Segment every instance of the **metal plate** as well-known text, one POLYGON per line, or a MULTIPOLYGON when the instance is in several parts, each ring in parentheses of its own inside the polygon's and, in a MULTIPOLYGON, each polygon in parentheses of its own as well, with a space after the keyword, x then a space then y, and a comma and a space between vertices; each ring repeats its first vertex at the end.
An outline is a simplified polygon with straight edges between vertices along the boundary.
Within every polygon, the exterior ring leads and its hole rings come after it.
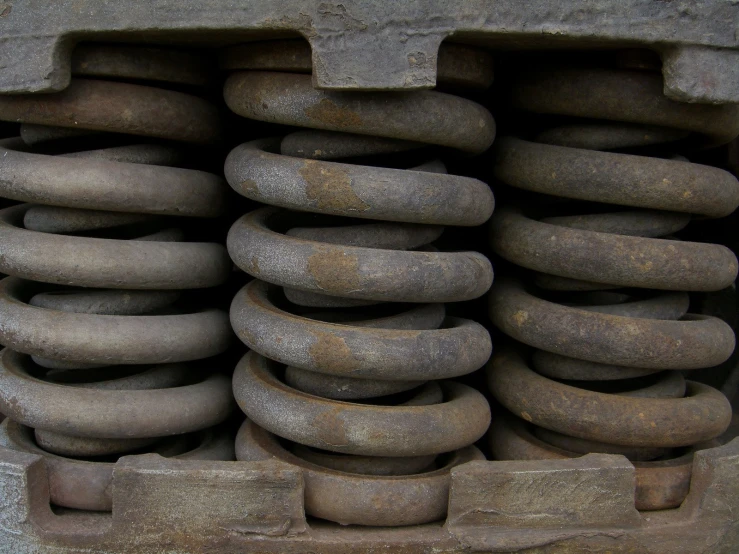
POLYGON ((76 42, 88 40, 155 42, 220 45, 288 36, 303 36, 311 43, 315 86, 325 89, 387 90, 432 88, 435 83, 438 46, 443 40, 488 45, 497 49, 642 47, 657 50, 662 57, 666 96, 677 100, 712 103, 739 102, 739 4, 717 0, 658 2, 647 0, 531 0, 421 0, 414 2, 381 2, 376 0, 248 2, 233 0, 209 0, 205 2, 170 0, 99 2, 72 0, 40 3, 20 0, 0 2, 0 92, 35 92, 61 90, 70 83, 70 53, 76 42))
POLYGON ((728 553, 733 550, 739 526, 734 515, 739 508, 739 439, 721 447, 696 453, 689 496, 679 509, 641 514, 633 509, 633 467, 624 457, 613 455, 591 455, 572 460, 537 462, 471 462, 453 469, 449 513, 446 523, 391 529, 336 525, 314 520, 306 522, 303 513, 303 480, 300 472, 291 466, 272 461, 246 463, 166 460, 156 455, 122 458, 115 466, 113 481, 113 515, 50 511, 47 472, 41 457, 0 448, 0 553, 82 554, 92 548, 98 554, 210 552, 375 552, 379 550, 410 553, 435 552, 519 552, 554 553, 571 552, 608 553, 692 554, 696 552, 728 553), (556 507, 542 490, 558 490, 556 507), (603 495, 602 481, 608 481, 609 493, 603 495))

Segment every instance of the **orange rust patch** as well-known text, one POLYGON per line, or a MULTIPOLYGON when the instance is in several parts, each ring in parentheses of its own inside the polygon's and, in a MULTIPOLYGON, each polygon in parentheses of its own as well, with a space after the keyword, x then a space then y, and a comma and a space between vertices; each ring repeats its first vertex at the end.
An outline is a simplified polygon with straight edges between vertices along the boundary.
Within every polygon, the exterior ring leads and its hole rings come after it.
POLYGON ((323 412, 314 418, 313 424, 317 432, 317 438, 325 444, 333 446, 345 446, 349 444, 344 426, 344 422, 339 416, 340 412, 337 413, 336 409, 332 409, 323 412))
POLYGON ((513 315, 513 318, 516 323, 519 327, 523 325, 527 322, 529 318, 529 314, 525 311, 519 310, 513 315))
POLYGON ((358 273, 358 257, 333 249, 322 250, 316 249, 318 251, 310 256, 307 261, 307 268, 319 288, 326 292, 341 295, 360 289, 360 277, 358 273))
POLYGON ((242 181, 241 185, 244 191, 247 196, 251 195, 255 195, 259 193, 258 186, 255 180, 247 179, 242 181))
POLYGON ((247 329, 242 327, 239 331, 239 335, 250 348, 259 343, 257 340, 256 336, 247 329))
POLYGON ((261 271, 258 263, 258 259, 256 256, 252 256, 250 260, 250 272, 251 272, 257 275, 260 275, 261 271))
POLYGON ((333 127, 343 129, 343 128, 361 126, 363 122, 359 114, 349 109, 339 106, 327 98, 323 98, 318 104, 304 109, 305 115, 314 120, 327 124, 333 127))
POLYGON ((359 362, 353 355, 352 351, 346 344, 345 340, 330 333, 326 333, 317 331, 311 331, 316 340, 309 349, 309 354, 316 364, 318 368, 331 368, 347 374, 351 373, 359 367, 359 362))
POLYGON ((365 211, 370 207, 358 197, 351 186, 351 179, 347 173, 338 167, 312 160, 306 160, 299 172, 306 183, 306 196, 321 209, 341 212, 352 211, 365 211))

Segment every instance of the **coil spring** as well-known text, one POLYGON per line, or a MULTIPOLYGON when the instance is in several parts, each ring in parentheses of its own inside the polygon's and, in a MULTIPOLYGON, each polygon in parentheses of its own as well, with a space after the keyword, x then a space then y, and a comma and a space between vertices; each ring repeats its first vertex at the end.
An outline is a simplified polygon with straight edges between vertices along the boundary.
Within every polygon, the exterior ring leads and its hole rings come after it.
POLYGON ((718 318, 690 313, 688 291, 716 291, 732 284, 737 274, 737 258, 724 246, 683 241, 671 236, 685 227, 693 216, 724 217, 739 205, 739 182, 726 171, 690 162, 680 156, 657 156, 683 146, 722 143, 739 133, 739 112, 735 106, 686 105, 662 97, 661 75, 647 71, 577 67, 550 67, 525 73, 513 84, 513 105, 527 112, 572 118, 566 124, 542 131, 533 141, 508 136, 499 141, 493 174, 502 182, 515 188, 578 201, 597 202, 629 208, 550 201, 548 217, 539 217, 514 206, 503 207, 493 218, 490 237, 493 250, 506 260, 536 273, 535 282, 551 300, 536 295, 518 280, 497 280, 490 297, 490 317, 504 333, 536 349, 531 358, 533 371, 519 353, 499 352, 489 366, 489 383, 495 398, 522 420, 502 420, 492 432, 492 452, 499 459, 561 458, 596 452, 623 454, 633 460, 637 471, 636 507, 642 511, 677 507, 688 493, 693 449, 706 445, 725 430, 731 418, 731 406, 720 392, 704 384, 685 380, 676 370, 690 370, 722 364, 732 353, 735 341, 731 328, 718 318))
POLYGON ((43 455, 48 469, 52 503, 64 507, 103 511, 111 509, 110 489, 113 463, 120 454, 149 450, 165 455, 204 459, 233 459, 233 442, 223 433, 209 430, 227 417, 233 405, 227 376, 183 363, 217 355, 226 349, 232 336, 226 312, 212 308, 188 309, 177 303, 182 291, 218 286, 229 276, 231 265, 224 247, 214 243, 184 241, 184 233, 169 216, 212 218, 224 211, 226 186, 220 177, 201 171, 176 167, 184 162, 184 152, 167 141, 211 143, 219 138, 218 112, 200 97, 166 88, 166 82, 194 87, 204 82, 197 58, 165 50, 131 47, 85 47, 75 52, 72 83, 62 93, 0 97, 0 119, 21 122, 21 138, 1 141, 0 196, 27 203, 0 210, 0 270, 10 276, 0 282, 0 343, 8 347, 0 353, 0 410, 9 417, 3 424, 0 441, 8 447, 43 455), (131 144, 131 135, 164 142, 131 144), (91 143, 107 147, 79 150, 91 143))
MULTIPOLYGON (((251 350, 237 366, 232 385, 237 402, 248 417, 235 442, 238 460, 277 458, 304 469, 306 514, 344 523, 391 526, 417 524, 440 519, 446 514, 450 467, 483 456, 472 444, 485 433, 490 421, 489 405, 478 391, 459 383, 438 380, 464 375, 483 366, 492 348, 488 331, 473 321, 445 316, 444 302, 468 301, 485 293, 493 280, 489 260, 477 252, 442 252, 429 245, 442 234, 441 225, 473 226, 485 222, 493 211, 493 196, 485 182, 447 174, 441 162, 430 162, 409 170, 369 165, 363 160, 435 144, 474 154, 487 150, 494 137, 494 121, 486 109, 464 98, 435 91, 406 93, 327 93, 311 86, 309 49, 302 40, 240 47, 224 55, 224 67, 235 70, 225 82, 225 103, 237 114, 261 121, 308 128, 277 139, 256 140, 234 148, 224 166, 228 183, 244 197, 278 207, 260 208, 241 217, 231 228, 226 245, 234 262, 256 278, 237 294, 231 306, 232 327, 251 350), (283 447, 277 437, 293 441, 292 452, 283 447), (395 303, 417 303, 399 311, 395 303)), ((439 51, 447 76, 457 59, 460 68, 454 84, 489 85, 489 59, 471 49, 453 47, 439 51)))

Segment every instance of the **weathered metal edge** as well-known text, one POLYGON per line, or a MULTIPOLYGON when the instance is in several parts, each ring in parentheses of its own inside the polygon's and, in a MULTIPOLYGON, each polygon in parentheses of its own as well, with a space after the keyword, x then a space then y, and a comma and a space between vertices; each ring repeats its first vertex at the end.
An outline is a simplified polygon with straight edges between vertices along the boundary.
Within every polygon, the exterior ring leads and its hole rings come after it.
POLYGON ((654 49, 664 58, 665 93, 676 100, 713 103, 739 102, 739 3, 725 0, 678 0, 674 1, 630 0, 420 0, 413 2, 382 2, 377 0, 246 2, 235 0, 184 1, 180 0, 120 1, 58 0, 51 2, 32 2, 28 0, 0 0, 0 93, 50 92, 65 88, 70 80, 69 57, 74 44, 83 40, 166 42, 220 45, 287 35, 303 35, 312 45, 315 84, 320 88, 350 90, 387 90, 429 88, 435 84, 437 49, 445 38, 508 49, 549 47, 604 47, 639 46, 654 49))
POLYGON ((302 477, 299 470, 278 462, 187 462, 167 460, 155 455, 122 458, 116 466, 113 485, 114 507, 113 517, 82 514, 58 516, 51 512, 45 466, 42 457, 0 448, 0 553, 79 554, 93 551, 99 554, 215 552, 226 554, 241 552, 375 552, 382 550, 411 553, 498 552, 560 553, 564 552, 678 554, 733 552, 739 538, 739 523, 734 516, 739 506, 739 438, 721 447, 696 453, 690 495, 679 509, 635 515, 619 500, 624 517, 600 526, 587 505, 577 506, 586 498, 596 499, 586 504, 599 510, 614 505, 608 497, 624 493, 632 466, 621 456, 594 455, 560 463, 554 460, 541 467, 511 462, 472 462, 456 469, 452 477, 450 513, 446 523, 394 529, 345 527, 303 519, 302 512, 302 477), (562 498, 563 512, 554 514, 555 520, 570 511, 581 512, 568 524, 553 525, 539 519, 537 495, 544 489, 527 485, 533 480, 547 488, 547 479, 574 492, 562 498), (494 491, 477 487, 479 494, 470 494, 471 484, 498 481, 506 494, 532 495, 531 502, 524 498, 515 512, 505 511, 494 491), (604 476, 615 490, 603 490, 597 485, 604 476), (495 526, 491 519, 502 517, 513 523, 495 526), (510 488, 504 483, 517 481, 527 486, 510 488), (124 486, 116 490, 115 481, 120 479, 124 486))

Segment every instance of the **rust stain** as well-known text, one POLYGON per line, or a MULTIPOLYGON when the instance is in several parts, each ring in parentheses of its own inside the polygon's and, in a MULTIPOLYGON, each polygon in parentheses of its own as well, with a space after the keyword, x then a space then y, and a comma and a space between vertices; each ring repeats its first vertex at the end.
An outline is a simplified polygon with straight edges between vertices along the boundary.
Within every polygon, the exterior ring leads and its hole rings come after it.
POLYGON ((316 430, 316 438, 326 444, 333 446, 345 446, 349 445, 343 420, 339 417, 340 411, 334 408, 323 412, 314 418, 313 425, 316 430))
POLYGON ((342 295, 353 291, 360 290, 361 279, 358 270, 358 257, 333 249, 321 249, 315 248, 316 252, 307 259, 307 268, 319 288, 328 293, 342 295))
POLYGON ((309 354, 319 368, 330 368, 334 371, 339 371, 348 375, 360 367, 359 361, 355 358, 352 351, 346 344, 345 340, 332 334, 318 331, 311 331, 316 340, 309 349, 309 354))
POLYGON ((299 172, 306 183, 306 196, 321 209, 336 211, 365 211, 370 207, 358 197, 351 186, 351 179, 347 173, 339 167, 312 160, 306 160, 299 172))
POLYGON ((247 196, 252 195, 258 195, 259 191, 256 181, 249 179, 245 179, 247 180, 242 181, 241 185, 244 192, 247 196))
POLYGON ((261 342, 257 340, 257 338, 251 331, 246 328, 242 327, 239 331, 239 335, 246 344, 251 348, 255 345, 257 345, 261 342))
POLYGON ((304 109, 305 115, 312 119, 332 126, 336 128, 347 128, 361 126, 363 122, 359 114, 347 108, 339 106, 327 98, 323 98, 319 103, 310 107, 304 109))
POLYGON ((250 260, 251 270, 254 273, 260 276, 261 272, 258 262, 258 258, 256 256, 252 256, 250 260))
POLYGON ((514 321, 516 322, 517 326, 521 327, 523 325, 527 322, 529 318, 529 314, 525 311, 521 310, 518 310, 513 316, 514 321))
POLYGON ((0 18, 3 18, 7 16, 11 13, 12 8, 12 4, 0 4, 0 18))

